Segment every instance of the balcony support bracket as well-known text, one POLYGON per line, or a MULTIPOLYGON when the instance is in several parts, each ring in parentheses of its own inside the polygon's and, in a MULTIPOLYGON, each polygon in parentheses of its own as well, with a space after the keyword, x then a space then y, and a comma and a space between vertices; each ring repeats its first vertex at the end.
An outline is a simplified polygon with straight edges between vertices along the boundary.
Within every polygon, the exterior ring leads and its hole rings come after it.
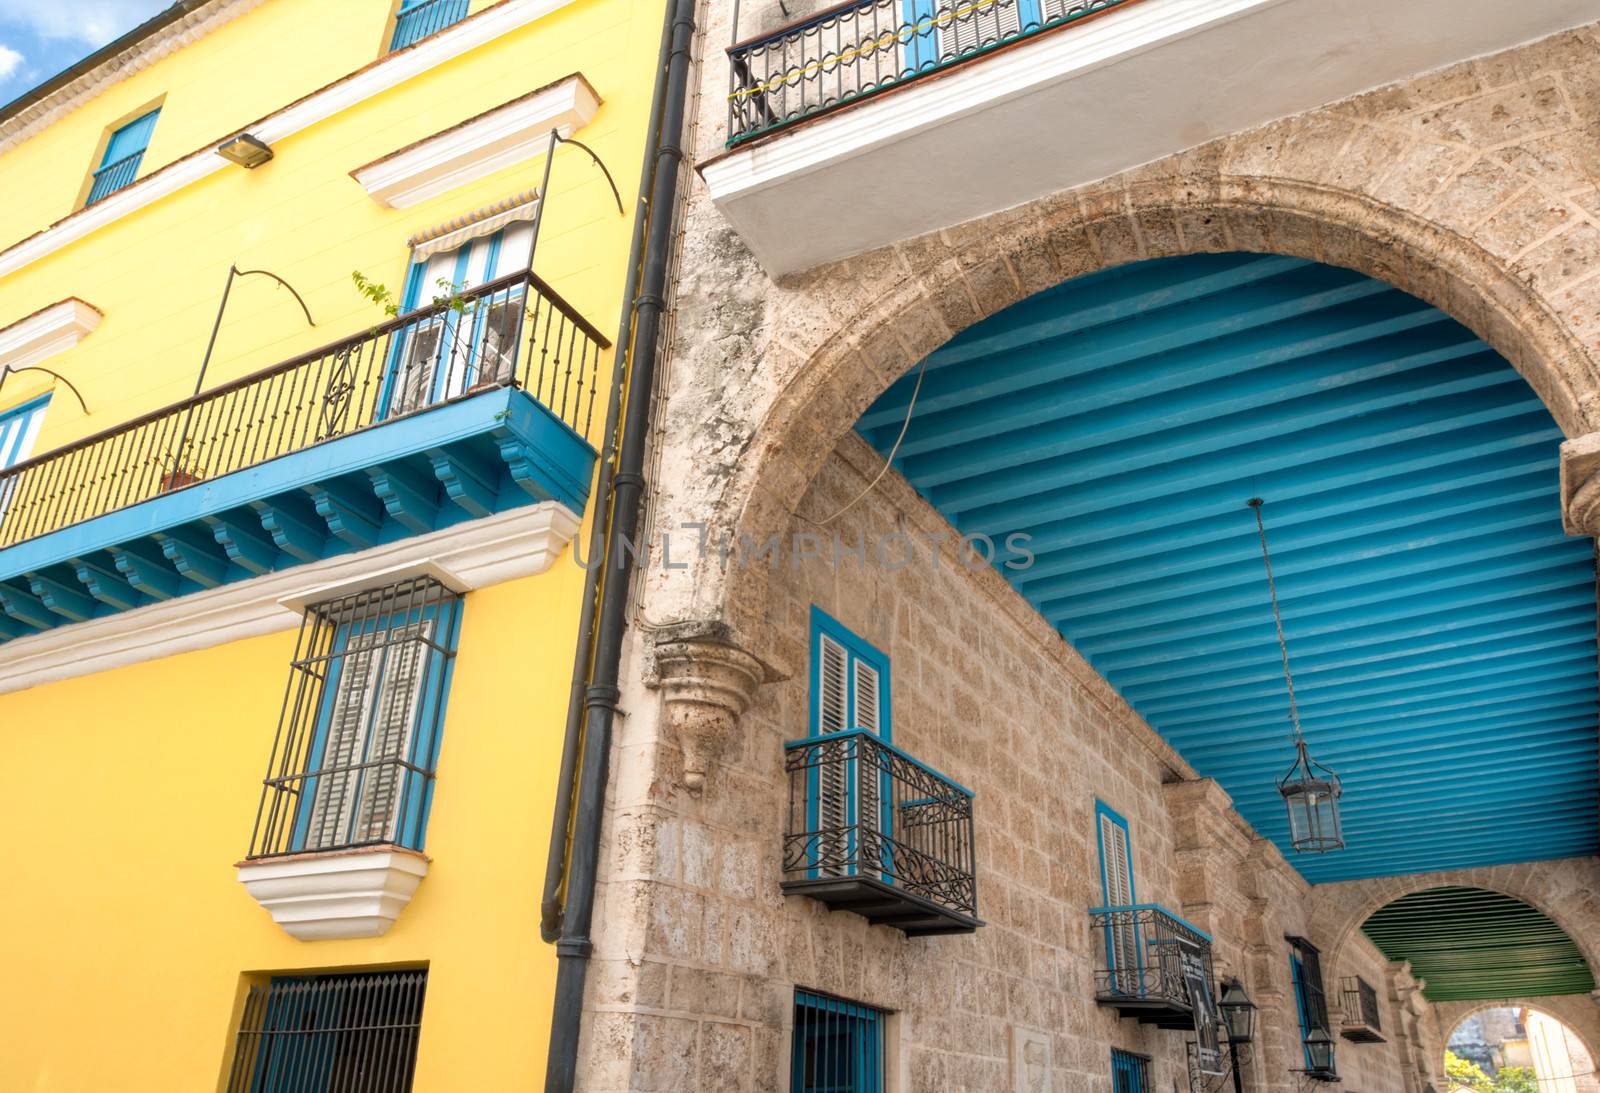
POLYGON ((664 719, 669 735, 677 741, 683 756, 683 786, 696 798, 704 792, 711 769, 726 756, 738 739, 739 721, 761 684, 781 678, 768 664, 733 643, 723 625, 690 623, 666 628, 654 634, 654 667, 646 681, 662 692, 664 719))

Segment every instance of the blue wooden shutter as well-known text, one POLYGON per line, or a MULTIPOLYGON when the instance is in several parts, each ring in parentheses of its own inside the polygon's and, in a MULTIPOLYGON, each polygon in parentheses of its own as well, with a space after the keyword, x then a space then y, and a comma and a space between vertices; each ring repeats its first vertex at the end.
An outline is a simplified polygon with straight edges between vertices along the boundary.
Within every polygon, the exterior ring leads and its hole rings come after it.
POLYGON ((468 7, 468 0, 403 0, 396 19, 395 29, 390 46, 391 51, 406 47, 465 18, 468 7))
POLYGON ((30 401, 7 411, 0 411, 0 471, 15 465, 29 457, 49 402, 49 395, 30 401))
POLYGON ((129 185, 134 181, 160 112, 158 108, 118 128, 109 140, 99 166, 96 170, 87 203, 92 204, 129 185))

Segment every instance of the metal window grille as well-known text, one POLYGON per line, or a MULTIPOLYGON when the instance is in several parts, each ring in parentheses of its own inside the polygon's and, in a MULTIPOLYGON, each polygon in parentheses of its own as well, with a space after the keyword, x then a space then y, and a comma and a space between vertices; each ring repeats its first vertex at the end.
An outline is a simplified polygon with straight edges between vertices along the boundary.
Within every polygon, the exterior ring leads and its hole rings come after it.
POLYGON ((1303 971, 1302 980, 1307 1018, 1311 1027, 1327 1030, 1329 1026, 1328 1010, 1319 950, 1305 938, 1290 936, 1289 940, 1300 960, 1303 971))
POLYGON ((430 577, 420 577, 310 605, 302 624, 248 857, 386 844, 421 849, 461 608, 461 596, 430 577))
POLYGON ((244 1008, 226 1093, 404 1093, 412 1088, 418 1037, 427 982, 427 970, 363 974, 273 978, 269 985, 251 987, 244 1008))
POLYGON ((808 990, 796 990, 792 1050, 791 1093, 883 1093, 885 1053, 885 1012, 876 1008, 808 990))
POLYGON ((1150 1093, 1149 1075, 1150 1069, 1150 1059, 1146 1056, 1116 1049, 1111 1050, 1112 1083, 1112 1093, 1150 1093))
POLYGON ((399 12, 390 46, 391 52, 410 45, 465 18, 469 0, 422 0, 417 3, 408 4, 399 12))
POLYGON ((1361 1025, 1376 1030, 1381 1029, 1378 1000, 1375 988, 1359 976, 1350 976, 1341 981, 1343 1017, 1345 1025, 1361 1025))
POLYGON ((140 151, 96 169, 93 173, 93 181, 85 205, 91 205, 130 185, 135 180, 144 152, 142 148, 140 151))

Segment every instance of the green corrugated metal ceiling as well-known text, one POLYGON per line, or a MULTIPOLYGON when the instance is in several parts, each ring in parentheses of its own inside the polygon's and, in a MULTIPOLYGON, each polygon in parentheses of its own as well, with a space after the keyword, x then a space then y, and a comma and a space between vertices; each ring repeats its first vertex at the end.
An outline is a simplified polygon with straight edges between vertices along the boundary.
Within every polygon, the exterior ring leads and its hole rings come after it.
POLYGON ((1366 921, 1363 930, 1388 959, 1410 961, 1414 975, 1426 981, 1425 996, 1431 1001, 1477 1000, 1587 993, 1596 985, 1590 969, 1574 941, 1545 914, 1514 898, 1493 891, 1463 887, 1441 887, 1418 892, 1386 905, 1366 921))

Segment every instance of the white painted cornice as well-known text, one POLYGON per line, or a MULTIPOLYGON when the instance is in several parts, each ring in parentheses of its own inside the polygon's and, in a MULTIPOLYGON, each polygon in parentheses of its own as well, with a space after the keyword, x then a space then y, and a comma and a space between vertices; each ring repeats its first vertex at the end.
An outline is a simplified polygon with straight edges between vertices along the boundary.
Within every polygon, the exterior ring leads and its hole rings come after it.
POLYGON ((580 518, 564 505, 547 501, 370 549, 264 575, 90 621, 74 623, 0 644, 0 694, 293 628, 303 617, 296 607, 332 587, 352 586, 374 573, 437 565, 457 590, 468 591, 543 572, 553 564, 579 527, 580 518))
POLYGON ((387 208, 406 208, 512 165, 545 154, 552 129, 567 137, 590 121, 600 106, 600 98, 580 72, 499 106, 349 172, 377 203, 387 208))
POLYGON ((376 937, 388 932, 428 872, 429 860, 421 853, 392 846, 383 846, 328 853, 310 853, 238 862, 238 879, 286 932, 302 941, 376 937))
POLYGON ((10 274, 146 206, 222 170, 239 169, 215 153, 216 147, 243 131, 270 145, 285 139, 484 44, 570 4, 574 0, 503 0, 451 27, 377 61, 150 174, 127 187, 0 251, 0 278, 10 274))
POLYGON ((70 297, 46 307, 0 329, 0 374, 8 368, 22 369, 73 347, 97 327, 103 315, 99 310, 81 299, 70 297))
POLYGON ((180 49, 215 31, 223 25, 261 5, 265 0, 213 0, 106 60, 0 123, 0 154, 14 148, 118 83, 148 68, 180 49))

